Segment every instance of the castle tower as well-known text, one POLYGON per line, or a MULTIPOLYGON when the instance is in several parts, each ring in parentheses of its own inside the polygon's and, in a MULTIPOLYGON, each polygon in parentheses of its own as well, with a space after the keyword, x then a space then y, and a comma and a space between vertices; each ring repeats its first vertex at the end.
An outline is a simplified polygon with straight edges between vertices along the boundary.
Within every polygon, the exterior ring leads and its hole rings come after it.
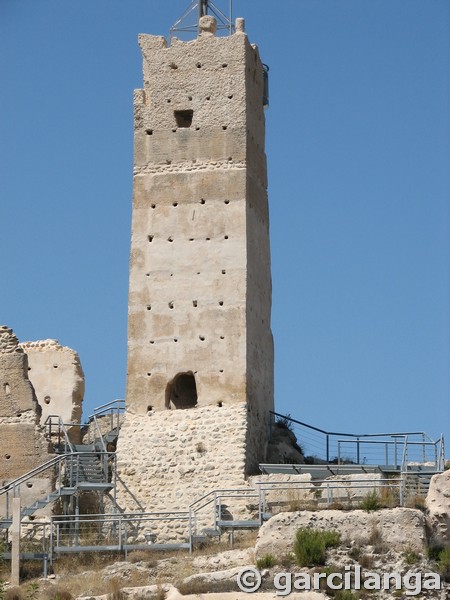
MULTIPOLYGON (((197 39, 188 43, 174 39, 169 48, 164 37, 145 35, 139 37, 144 63, 144 88, 135 92, 135 149, 128 334, 127 415, 118 445, 119 469, 124 477, 135 459, 146 468, 137 470, 140 482, 147 474, 152 487, 161 475, 165 501, 170 497, 170 470, 172 468, 177 499, 191 500, 228 477, 228 483, 238 484, 264 460, 268 436, 269 411, 273 409, 273 345, 270 327, 271 287, 266 161, 264 147, 263 67, 256 47, 249 44, 241 18, 237 22, 235 35, 216 38, 214 17, 202 16, 197 39)), ((128 488, 139 497, 138 487, 146 488, 133 479, 134 473, 126 479, 128 488)), ((147 509, 155 509, 156 497, 143 501, 147 509)), ((137 508, 122 497, 127 508, 137 508)))

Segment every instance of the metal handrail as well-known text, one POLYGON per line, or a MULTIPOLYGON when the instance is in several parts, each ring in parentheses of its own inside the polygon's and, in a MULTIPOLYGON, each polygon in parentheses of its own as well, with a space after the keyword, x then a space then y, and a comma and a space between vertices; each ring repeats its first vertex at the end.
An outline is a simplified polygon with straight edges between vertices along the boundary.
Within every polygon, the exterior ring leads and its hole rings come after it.
POLYGON ((86 456, 93 455, 97 456, 100 454, 112 455, 115 453, 93 451, 91 452, 75 452, 65 455, 59 455, 44 463, 21 476, 11 481, 0 488, 0 496, 14 488, 19 486, 44 471, 56 465, 65 461, 69 461, 73 458, 76 458, 80 456, 86 456))
POLYGON ((214 503, 213 528, 217 529, 217 514, 221 509, 221 500, 228 497, 245 498, 254 498, 258 497, 258 491, 254 488, 245 487, 247 488, 237 488, 213 490, 198 498, 189 505, 189 511, 191 522, 190 524, 192 528, 190 532, 190 536, 195 535, 197 531, 197 519, 199 511, 214 503))
POLYGON ((51 467, 65 460, 68 457, 65 455, 61 455, 55 457, 12 481, 0 488, 0 496, 10 491, 14 488, 20 486, 28 480, 51 467))
MULTIPOLYGON (((120 426, 120 415, 125 412, 125 400, 117 399, 104 404, 94 409, 94 413, 88 416, 87 424, 88 426, 92 423, 95 423, 99 417, 105 417, 110 415, 110 431, 113 431, 115 429, 119 430, 120 426), (114 426, 114 419, 116 416, 116 423, 114 426)), ((90 441, 90 431, 88 428, 88 444, 90 441)))
POLYGON ((94 415, 98 416, 103 413, 108 413, 111 409, 115 409, 119 411, 125 411, 125 400, 117 399, 104 404, 98 407, 94 408, 94 413, 88 417, 88 420, 93 419, 94 415))
POLYGON ((444 471, 445 467, 445 447, 444 438, 442 434, 441 433, 439 444, 440 448, 439 449, 439 457, 438 464, 440 472, 444 471))
POLYGON ((338 432, 327 431, 297 420, 289 416, 278 413, 273 411, 268 411, 273 415, 293 422, 322 433, 335 436, 360 437, 385 437, 398 436, 402 437, 406 435, 422 435, 428 437, 432 441, 426 433, 422 431, 418 432, 391 432, 387 433, 365 434, 358 434, 338 432))
POLYGON ((61 433, 63 434, 65 443, 65 452, 67 455, 67 448, 71 454, 74 450, 73 446, 70 440, 63 420, 60 415, 48 415, 43 425, 49 428, 49 435, 50 441, 52 436, 52 431, 53 419, 56 419, 58 424, 58 442, 60 445, 61 437, 61 433))
MULTIPOLYGON (((359 450, 361 445, 366 444, 374 443, 378 441, 385 444, 395 444, 398 440, 408 436, 410 444, 414 444, 422 447, 423 457, 423 463, 425 460, 426 446, 430 446, 435 445, 435 454, 437 451, 437 445, 439 441, 433 440, 424 431, 402 432, 376 433, 371 434, 367 433, 360 433, 362 434, 327 431, 321 428, 310 425, 286 415, 272 411, 270 411, 271 416, 283 419, 288 423, 295 424, 313 432, 317 432, 323 435, 324 439, 319 442, 320 446, 324 444, 320 452, 325 458, 326 462, 330 462, 331 448, 335 444, 339 445, 345 443, 349 444, 356 443, 357 458, 355 462, 359 463, 359 450), (420 437, 421 441, 412 441, 412 437, 420 437), (336 440, 336 436, 346 438, 345 440, 336 440)), ((274 424, 274 418, 270 423, 271 431, 274 424)), ((340 457, 338 455, 338 463, 340 457)), ((305 435, 308 432, 304 431, 305 435)))

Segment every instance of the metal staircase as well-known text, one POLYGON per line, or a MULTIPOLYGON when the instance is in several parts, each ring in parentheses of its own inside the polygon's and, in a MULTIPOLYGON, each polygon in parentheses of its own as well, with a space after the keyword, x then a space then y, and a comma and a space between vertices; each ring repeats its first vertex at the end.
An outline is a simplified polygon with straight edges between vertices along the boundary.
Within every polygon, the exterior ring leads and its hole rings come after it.
POLYGON ((114 505, 115 503, 115 452, 108 452, 107 447, 116 443, 120 426, 120 415, 124 409, 124 401, 115 401, 98 408, 88 419, 88 438, 86 444, 73 444, 69 438, 68 428, 74 428, 73 424, 66 425, 58 415, 50 415, 45 422, 48 437, 52 444, 56 455, 50 460, 0 488, 0 495, 5 497, 6 516, 0 523, 0 529, 8 529, 11 525, 10 507, 12 498, 20 496, 20 489, 32 479, 44 474, 55 479, 56 489, 21 510, 21 517, 31 516, 38 510, 62 498, 70 502, 64 502, 64 510, 71 512, 78 501, 78 492, 90 490, 104 494, 114 488, 114 505), (99 424, 101 418, 107 419, 107 428, 103 426, 104 432, 99 424))

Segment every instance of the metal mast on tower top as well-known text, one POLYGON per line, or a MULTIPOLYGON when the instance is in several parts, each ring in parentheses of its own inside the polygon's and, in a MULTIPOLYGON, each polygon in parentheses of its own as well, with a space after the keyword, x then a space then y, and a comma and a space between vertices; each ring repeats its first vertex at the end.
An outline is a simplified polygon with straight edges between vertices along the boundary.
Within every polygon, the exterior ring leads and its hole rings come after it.
MULTIPOLYGON (((217 6, 218 0, 216 0, 216 3, 211 0, 193 0, 186 10, 170 29, 170 39, 176 35, 183 34, 187 37, 193 37, 189 34, 198 34, 198 22, 200 18, 206 15, 210 15, 215 17, 217 22, 217 31, 219 35, 221 31, 226 35, 232 35, 234 32, 234 26, 232 22, 232 0, 228 0, 228 16, 217 6)), ((224 5, 224 0, 220 2, 224 5)))

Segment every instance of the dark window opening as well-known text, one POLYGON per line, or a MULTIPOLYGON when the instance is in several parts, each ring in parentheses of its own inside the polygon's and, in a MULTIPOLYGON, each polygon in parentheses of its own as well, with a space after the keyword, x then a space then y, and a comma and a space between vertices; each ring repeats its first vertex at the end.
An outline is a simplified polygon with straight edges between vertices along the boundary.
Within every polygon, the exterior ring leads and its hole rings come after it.
POLYGON ((174 111, 174 115, 176 120, 177 126, 180 128, 187 128, 191 127, 193 118, 193 110, 181 110, 177 111, 174 111))
POLYGON ((197 391, 195 377, 192 371, 179 373, 166 385, 166 408, 185 409, 192 408, 197 405, 197 391))

